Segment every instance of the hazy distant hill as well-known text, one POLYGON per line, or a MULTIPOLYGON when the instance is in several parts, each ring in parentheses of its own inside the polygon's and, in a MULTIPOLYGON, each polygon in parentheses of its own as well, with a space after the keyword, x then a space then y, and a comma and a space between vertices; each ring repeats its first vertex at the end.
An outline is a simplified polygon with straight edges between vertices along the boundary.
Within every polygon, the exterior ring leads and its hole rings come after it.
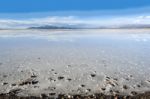
POLYGON ((118 28, 130 28, 128 29, 137 28, 150 28, 150 24, 129 24, 121 26, 118 28))
POLYGON ((100 26, 99 29, 135 29, 146 28, 150 28, 150 24, 127 24, 125 25, 121 25, 107 26, 100 26))
POLYGON ((33 27, 27 28, 30 29, 77 29, 75 27, 71 27, 61 26, 51 26, 47 25, 45 26, 33 27))
POLYGON ((27 29, 131 29, 146 28, 150 28, 150 24, 128 24, 124 25, 116 25, 112 26, 114 25, 108 26, 98 26, 100 27, 96 26, 98 27, 93 27, 82 25, 66 25, 62 26, 64 25, 60 26, 50 25, 40 26, 34 27, 30 27, 27 29))
POLYGON ((90 28, 89 25, 85 24, 76 24, 72 25, 68 24, 53 24, 55 25, 50 25, 36 26, 30 27, 27 29, 77 29, 90 28))

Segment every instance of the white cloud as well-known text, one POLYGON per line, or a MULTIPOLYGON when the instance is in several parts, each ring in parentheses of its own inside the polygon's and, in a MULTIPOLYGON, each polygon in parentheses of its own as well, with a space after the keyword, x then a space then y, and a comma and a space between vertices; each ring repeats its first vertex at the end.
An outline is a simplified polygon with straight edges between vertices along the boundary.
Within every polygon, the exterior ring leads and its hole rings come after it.
POLYGON ((25 28, 34 26, 51 25, 79 25, 83 24, 88 26, 90 27, 107 26, 117 26, 127 24, 150 24, 150 16, 148 15, 140 15, 138 16, 124 16, 104 18, 98 17, 86 17, 82 18, 73 16, 65 16, 67 17, 58 16, 39 18, 23 19, 18 20, 16 19, 0 19, 0 28, 25 28))
POLYGON ((63 24, 69 24, 67 25, 72 24, 81 24, 82 22, 83 21, 79 20, 78 19, 71 16, 66 17, 62 17, 54 16, 54 17, 38 18, 22 20, 18 20, 6 19, 0 19, 0 28, 25 28, 33 26, 49 25, 54 25, 52 24, 56 25, 63 24))
POLYGON ((150 24, 150 16, 149 15, 147 16, 140 16, 134 19, 136 20, 134 22, 138 24, 150 24))

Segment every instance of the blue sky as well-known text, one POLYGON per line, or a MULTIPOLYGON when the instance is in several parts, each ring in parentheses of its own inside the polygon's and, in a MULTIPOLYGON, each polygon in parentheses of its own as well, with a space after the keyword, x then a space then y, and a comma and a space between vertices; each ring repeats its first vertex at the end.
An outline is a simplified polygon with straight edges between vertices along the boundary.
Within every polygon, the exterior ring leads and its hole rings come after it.
POLYGON ((114 27, 117 26, 129 24, 150 24, 150 0, 0 0, 0 28, 25 28, 33 26, 54 25, 83 25, 91 27, 108 26, 114 27))
POLYGON ((145 7, 150 6, 150 0, 0 0, 0 13, 12 13, 35 12, 41 12, 58 11, 71 11, 69 10, 78 11, 97 10, 110 10, 125 9, 134 8, 145 7))

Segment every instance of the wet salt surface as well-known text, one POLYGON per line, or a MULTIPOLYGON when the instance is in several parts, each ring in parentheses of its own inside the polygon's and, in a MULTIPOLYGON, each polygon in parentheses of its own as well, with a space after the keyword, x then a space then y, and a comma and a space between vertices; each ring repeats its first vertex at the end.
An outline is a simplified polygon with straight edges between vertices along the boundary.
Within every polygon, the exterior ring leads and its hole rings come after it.
POLYGON ((43 95, 54 96, 58 94, 84 94, 103 93, 107 95, 117 94, 126 95, 135 95, 146 91, 150 91, 150 30, 70 30, 66 31, 62 30, 56 31, 24 30, 11 30, 6 31, 0 31, 0 93, 4 93, 15 94, 22 96, 36 96, 43 95))

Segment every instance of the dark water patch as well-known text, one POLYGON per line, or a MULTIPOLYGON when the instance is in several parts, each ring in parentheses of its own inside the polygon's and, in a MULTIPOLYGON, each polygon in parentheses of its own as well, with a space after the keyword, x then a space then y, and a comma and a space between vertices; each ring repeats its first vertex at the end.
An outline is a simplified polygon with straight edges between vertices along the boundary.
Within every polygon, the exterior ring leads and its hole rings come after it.
POLYGON ((19 84, 20 86, 29 85, 31 84, 34 85, 39 83, 40 82, 35 79, 28 78, 30 79, 27 79, 23 81, 19 84))
POLYGON ((50 96, 52 96, 56 95, 56 93, 49 93, 50 96))
POLYGON ((81 84, 81 87, 85 87, 87 85, 81 84))
POLYGON ((16 86, 18 84, 13 83, 15 84, 11 84, 11 86, 16 86))
POLYGON ((8 83, 6 82, 1 83, 4 85, 8 85, 8 83))
POLYGON ((127 90, 128 89, 130 88, 126 85, 123 85, 123 89, 127 90))
POLYGON ((96 74, 91 74, 91 77, 96 77, 96 74))
POLYGON ((63 76, 59 76, 58 79, 59 80, 63 80, 65 78, 63 76))
POLYGON ((70 81, 73 79, 69 78, 66 80, 70 81))
POLYGON ((8 75, 3 75, 3 79, 4 78, 8 77, 8 75))
POLYGON ((132 96, 133 95, 137 95, 138 93, 135 91, 131 91, 132 96))

